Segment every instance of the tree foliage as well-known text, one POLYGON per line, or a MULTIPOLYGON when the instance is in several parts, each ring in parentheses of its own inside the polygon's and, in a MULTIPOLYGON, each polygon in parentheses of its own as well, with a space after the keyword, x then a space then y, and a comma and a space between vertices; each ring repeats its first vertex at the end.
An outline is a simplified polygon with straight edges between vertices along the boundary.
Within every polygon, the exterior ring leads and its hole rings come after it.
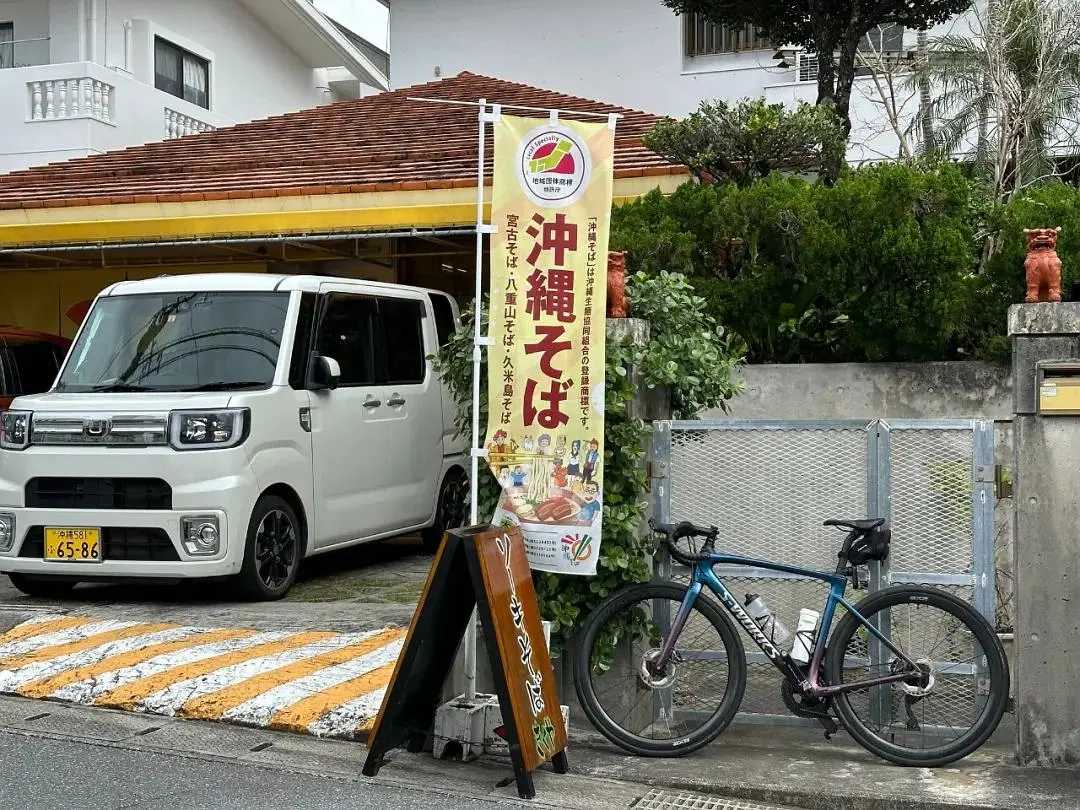
POLYGON ((845 138, 838 117, 828 108, 801 103, 793 110, 782 104, 769 104, 763 99, 745 99, 732 105, 722 100, 702 102, 698 110, 683 120, 662 120, 644 137, 645 144, 652 150, 688 167, 702 180, 729 180, 743 187, 778 170, 826 173, 843 157, 845 138))
POLYGON ((755 26, 776 45, 790 44, 800 46, 818 55, 818 103, 834 106, 844 123, 845 137, 851 128, 849 109, 859 44, 867 33, 881 26, 900 25, 910 29, 924 29, 946 20, 970 6, 972 0, 662 0, 679 14, 700 13, 716 23, 740 26, 750 24, 755 26))
POLYGON ((1057 174, 1055 154, 1076 152, 1080 122, 1080 7, 1075 0, 994 0, 973 12, 971 35, 947 35, 932 40, 930 56, 919 72, 937 91, 933 104, 940 121, 935 145, 947 154, 975 151, 977 165, 991 183, 994 199, 999 202, 1057 174))

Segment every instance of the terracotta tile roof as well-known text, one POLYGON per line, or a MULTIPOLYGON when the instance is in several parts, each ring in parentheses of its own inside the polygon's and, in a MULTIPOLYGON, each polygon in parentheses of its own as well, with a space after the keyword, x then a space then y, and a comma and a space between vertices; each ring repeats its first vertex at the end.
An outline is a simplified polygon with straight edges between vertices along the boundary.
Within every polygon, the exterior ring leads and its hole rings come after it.
POLYGON ((406 97, 434 97, 473 101, 482 97, 497 103, 621 113, 616 140, 616 177, 681 174, 687 171, 643 147, 641 137, 660 117, 638 111, 466 72, 443 80, 181 138, 73 160, 0 176, 0 209, 56 207, 148 202, 165 202, 423 189, 476 187, 476 111, 474 107, 411 102, 406 97))

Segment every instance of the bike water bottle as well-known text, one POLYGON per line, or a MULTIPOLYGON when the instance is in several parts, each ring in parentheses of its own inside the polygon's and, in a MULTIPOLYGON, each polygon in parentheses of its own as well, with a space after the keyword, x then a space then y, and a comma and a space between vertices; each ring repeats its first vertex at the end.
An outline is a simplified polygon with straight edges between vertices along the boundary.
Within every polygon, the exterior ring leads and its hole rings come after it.
POLYGON ((817 626, 820 619, 819 612, 811 609, 803 608, 800 612, 793 647, 790 653, 792 660, 802 664, 807 664, 810 659, 810 652, 817 626))
POLYGON ((746 594, 744 603, 748 613, 767 638, 778 648, 782 648, 791 637, 790 631, 773 615, 762 598, 756 594, 746 594))

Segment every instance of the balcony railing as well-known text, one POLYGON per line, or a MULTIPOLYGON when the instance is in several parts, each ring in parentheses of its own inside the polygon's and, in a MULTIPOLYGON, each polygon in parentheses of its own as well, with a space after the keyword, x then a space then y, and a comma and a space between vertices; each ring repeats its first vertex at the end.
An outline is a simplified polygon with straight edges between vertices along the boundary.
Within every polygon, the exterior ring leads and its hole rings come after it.
POLYGON ((107 123, 113 123, 114 87, 106 82, 88 77, 56 79, 27 82, 29 96, 31 121, 40 121, 64 119, 90 118, 107 123))
POLYGON ((165 139, 172 139, 214 130, 215 127, 192 117, 166 107, 164 111, 165 139))

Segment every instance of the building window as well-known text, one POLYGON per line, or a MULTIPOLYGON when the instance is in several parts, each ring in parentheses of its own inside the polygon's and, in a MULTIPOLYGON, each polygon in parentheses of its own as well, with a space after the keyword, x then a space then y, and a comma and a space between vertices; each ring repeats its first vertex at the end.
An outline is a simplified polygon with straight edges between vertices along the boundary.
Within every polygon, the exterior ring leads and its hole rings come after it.
POLYGON ((14 67, 14 22, 0 22, 0 68, 9 68, 14 67))
POLYGON ((709 20, 701 13, 688 13, 684 15, 685 49, 686 56, 691 57, 704 55, 734 53, 745 51, 767 49, 772 47, 768 39, 752 24, 736 27, 716 23, 709 20))
POLYGON ((155 85, 158 89, 209 110, 209 62, 202 58, 160 37, 155 37, 155 85))

